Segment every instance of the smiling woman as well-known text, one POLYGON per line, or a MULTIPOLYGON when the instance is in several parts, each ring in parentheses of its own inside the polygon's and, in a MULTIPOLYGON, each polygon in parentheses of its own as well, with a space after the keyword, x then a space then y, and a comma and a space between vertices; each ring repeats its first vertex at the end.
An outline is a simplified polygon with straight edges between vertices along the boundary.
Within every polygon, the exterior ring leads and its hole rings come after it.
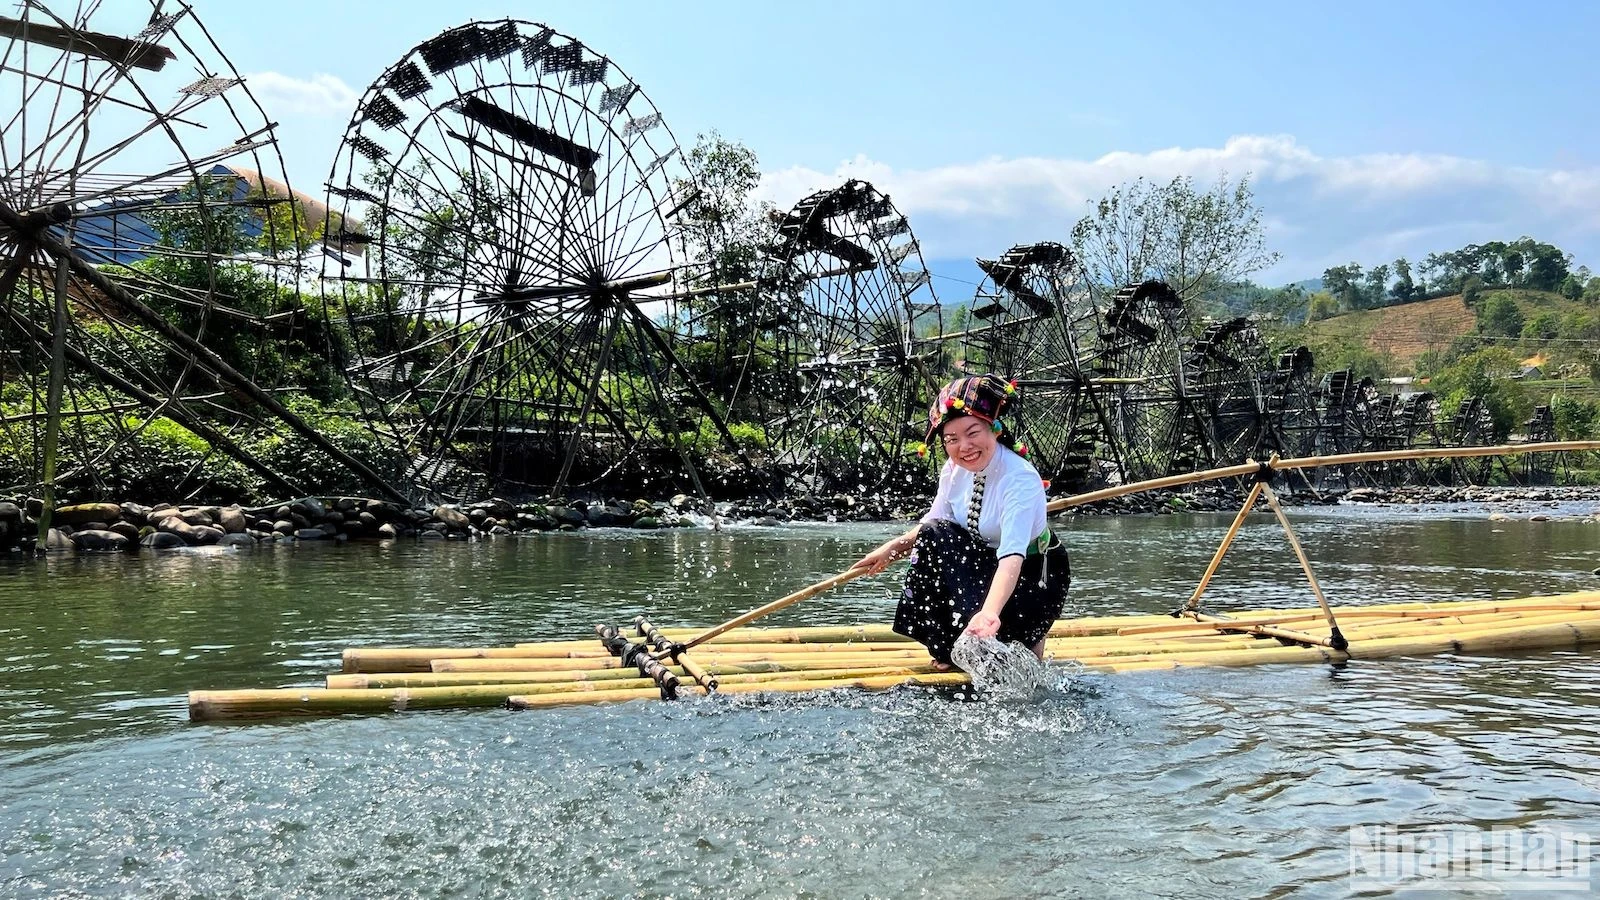
POLYGON ((1023 457, 1027 448, 1016 442, 1001 417, 1016 401, 1016 386, 993 374, 959 378, 945 386, 930 406, 928 438, 939 437, 948 458, 941 471, 938 492, 931 507, 914 528, 876 548, 856 564, 878 572, 909 552, 911 562, 893 629, 926 645, 937 666, 950 667, 950 652, 961 633, 1023 643, 1042 656, 1043 638, 1061 611, 1071 579, 1067 550, 1047 527, 1044 486, 1036 469, 1023 457))

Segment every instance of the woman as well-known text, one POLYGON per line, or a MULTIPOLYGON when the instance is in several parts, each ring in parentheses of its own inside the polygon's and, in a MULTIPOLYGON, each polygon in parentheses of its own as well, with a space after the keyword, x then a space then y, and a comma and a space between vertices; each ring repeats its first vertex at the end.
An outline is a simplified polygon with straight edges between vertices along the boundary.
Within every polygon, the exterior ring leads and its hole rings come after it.
POLYGON ((875 549, 855 564, 877 574, 909 552, 911 560, 893 629, 926 645, 937 669, 950 669, 950 652, 963 630, 975 637, 1019 641, 1042 658, 1045 636, 1061 611, 1070 581, 1067 551, 1047 528, 1045 492, 1038 471, 1014 450, 1014 439, 999 417, 1014 400, 1016 386, 993 374, 959 378, 944 387, 929 409, 928 442, 937 436, 947 456, 932 507, 915 527, 875 549))

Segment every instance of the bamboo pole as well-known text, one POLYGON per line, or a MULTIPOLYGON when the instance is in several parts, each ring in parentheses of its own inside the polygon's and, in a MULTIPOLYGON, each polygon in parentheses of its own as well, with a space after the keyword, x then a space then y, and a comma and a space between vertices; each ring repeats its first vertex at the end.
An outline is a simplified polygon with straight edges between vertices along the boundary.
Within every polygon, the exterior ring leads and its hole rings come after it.
MULTIPOLYGON (((572 669, 571 661, 534 659, 496 658, 436 659, 432 664, 432 672, 561 671, 572 669)), ((927 652, 920 650, 903 653, 841 654, 819 654, 802 658, 811 664, 838 663, 857 665, 927 659, 927 652)), ((704 658, 706 664, 725 663, 741 664, 759 662, 783 663, 786 659, 792 664, 796 657, 792 654, 771 655, 759 654, 731 654, 704 658)), ((617 658, 584 660, 584 669, 627 669, 636 667, 617 658)))
POLYGON ((760 618, 868 574, 868 570, 863 567, 851 569, 804 588, 715 626, 684 642, 685 649, 691 649, 733 629, 746 625, 760 618))
MULTIPOLYGON (((807 692, 846 688, 871 691, 881 691, 904 685, 935 686, 958 686, 970 683, 969 677, 964 673, 949 672, 911 675, 891 675, 819 680, 808 679, 747 684, 728 684, 719 693, 764 693, 807 692)), ((646 699, 649 693, 635 690, 584 692, 548 694, 510 697, 507 704, 515 709, 529 709, 646 699)))
POLYGON ((1263 482, 1263 492, 1270 506, 1284 530, 1286 536, 1297 557, 1318 604, 1325 616, 1330 630, 1330 646, 1334 649, 1343 651, 1348 645, 1347 640, 1341 633, 1334 615, 1313 571, 1309 561, 1296 535, 1273 490, 1263 482))
POLYGON ((1227 552, 1236 538, 1250 512, 1260 496, 1265 485, 1265 481, 1257 481, 1251 489, 1196 587, 1184 605, 1184 611, 1193 612, 1198 609, 1200 598, 1218 570, 1227 552))

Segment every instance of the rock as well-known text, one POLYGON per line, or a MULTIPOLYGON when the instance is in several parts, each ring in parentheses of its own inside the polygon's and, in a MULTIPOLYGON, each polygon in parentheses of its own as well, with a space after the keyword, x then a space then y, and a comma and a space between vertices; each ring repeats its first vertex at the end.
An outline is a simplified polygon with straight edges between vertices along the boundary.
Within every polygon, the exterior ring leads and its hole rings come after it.
POLYGON ((592 527, 620 527, 629 525, 635 516, 630 510, 620 507, 596 505, 589 508, 586 515, 587 522, 592 527))
POLYGON ((60 551, 72 549, 73 545, 70 539, 70 531, 54 528, 48 530, 45 550, 50 551, 60 551))
POLYGON ((356 519, 365 529, 369 530, 376 529, 379 525, 379 519, 375 514, 369 511, 363 511, 358 514, 356 519))
POLYGON ((222 529, 212 526, 201 525, 193 527, 198 543, 203 546, 216 545, 226 534, 222 529))
POLYGON ((473 507, 466 512, 469 522, 475 525, 480 525, 490 517, 489 511, 482 507, 473 507))
POLYGON ((361 505, 361 498, 342 497, 337 499, 334 505, 335 509, 342 513, 353 513, 358 511, 361 505))
POLYGON ((178 516, 169 516, 158 523, 158 530, 162 532, 175 535, 189 545, 198 545, 200 541, 197 527, 188 523, 178 516))
POLYGON ((297 526, 293 522, 288 520, 280 519, 271 524, 271 530, 281 535, 290 536, 297 530, 297 526))
POLYGON ((753 525, 765 527, 775 527, 783 524, 777 519, 770 516, 763 516, 752 521, 753 525))
POLYGON ((106 522, 94 521, 75 526, 71 526, 78 530, 108 530, 109 525, 106 522))
POLYGON ((206 510, 200 509, 193 509, 180 512, 177 517, 183 521, 193 526, 209 526, 213 525, 215 521, 206 510))
POLYGON ((242 509, 237 504, 220 509, 217 522, 224 531, 229 534, 239 534, 244 532, 247 528, 246 518, 242 509))
POLYGON ((140 542, 141 546, 149 549, 164 550, 184 548, 188 545, 180 536, 167 532, 158 531, 145 535, 140 542))
POLYGON ((586 523, 585 515, 570 507, 564 506, 549 506, 548 515, 560 525, 567 526, 576 526, 586 523))
POLYGON ((305 541, 316 541, 325 540, 330 536, 320 528, 302 528, 295 531, 294 535, 298 540, 305 541))
POLYGON ((446 506, 438 506, 432 510, 432 516, 440 521, 449 529, 465 531, 471 524, 470 518, 458 509, 446 506))
POLYGON ((1550 516, 1543 514, 1537 514, 1530 517, 1528 521, 1535 522, 1546 522, 1550 520, 1550 516))
POLYGON ((114 503, 85 503, 56 507, 52 517, 52 522, 59 525, 78 526, 94 522, 104 523, 118 520, 121 515, 121 507, 114 503))
POLYGON ((281 505, 274 511, 274 518, 277 520, 289 520, 294 511, 289 505, 281 505))
POLYGON ((314 521, 322 519, 326 515, 328 511, 324 504, 319 498, 312 497, 308 497, 298 502, 304 507, 306 516, 314 521))
POLYGON ((275 522, 269 519, 257 519, 251 526, 250 530, 261 532, 272 532, 275 528, 275 522))
POLYGON ((71 544, 78 550, 84 552, 123 552, 132 544, 126 536, 110 530, 84 529, 74 532, 70 537, 71 544))
POLYGON ((128 521, 119 521, 109 526, 109 530, 122 536, 131 542, 137 542, 141 537, 141 529, 128 521))
POLYGON ((340 529, 338 525, 326 522, 317 527, 328 537, 334 537, 339 533, 340 529))
POLYGON ((502 525, 495 525, 489 529, 489 534, 499 536, 511 534, 511 531, 502 525))
POLYGON ((443 539, 445 536, 443 532, 435 529, 426 529, 418 533, 419 539, 434 540, 443 539))
POLYGON ((633 528, 646 530, 662 528, 662 520, 654 516, 642 516, 633 522, 633 528))
POLYGON ((125 502, 120 505, 120 518, 137 526, 147 524, 150 508, 131 502, 125 502))
POLYGON ((399 529, 392 523, 385 523, 377 527, 377 533, 380 539, 392 540, 398 537, 399 533, 399 529))
POLYGON ((368 531, 359 519, 352 519, 340 525, 341 533, 349 537, 359 537, 368 531))
POLYGON ((224 535, 218 543, 219 546, 228 547, 254 547, 257 543, 257 539, 245 533, 229 533, 224 535))

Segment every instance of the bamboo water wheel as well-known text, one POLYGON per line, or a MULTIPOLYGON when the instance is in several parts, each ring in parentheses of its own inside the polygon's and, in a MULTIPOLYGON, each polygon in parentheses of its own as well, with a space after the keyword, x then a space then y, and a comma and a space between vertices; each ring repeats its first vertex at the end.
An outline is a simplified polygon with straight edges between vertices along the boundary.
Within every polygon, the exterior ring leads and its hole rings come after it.
POLYGON ((992 371, 1017 382, 1021 395, 1014 425, 1030 447, 1030 459, 1042 476, 1061 488, 1082 487, 1100 477, 1093 457, 1105 438, 1104 412, 1089 365, 1095 349, 1099 316, 1090 292, 1077 288, 1076 266, 1070 250, 1055 242, 1016 245, 998 258, 976 260, 985 277, 977 288, 962 339, 962 359, 965 372, 992 371))
POLYGON ((916 487, 926 468, 911 451, 925 430, 925 407, 947 370, 942 339, 942 314, 910 224, 886 196, 865 181, 854 180, 808 196, 778 218, 776 243, 768 253, 793 290, 772 300, 772 353, 782 366, 778 376, 755 388, 766 411, 765 436, 779 464, 789 472, 792 485, 810 493, 837 490, 865 492, 887 487, 916 487))
POLYGON ((613 61, 570 37, 534 22, 509 19, 454 27, 412 48, 370 85, 350 122, 329 182, 329 209, 366 228, 339 236, 341 250, 324 267, 329 318, 348 323, 353 339, 347 370, 368 414, 411 460, 410 480, 437 496, 473 495, 508 483, 562 492, 573 485, 626 483, 645 461, 667 459, 689 482, 635 486, 659 492, 701 486, 689 455, 695 444, 708 442, 737 452, 725 420, 680 358, 682 305, 688 274, 677 217, 696 194, 673 135, 643 89, 613 61))
POLYGON ((21 489, 101 494, 109 480, 133 480, 126 467, 160 457, 172 470, 148 474, 179 496, 200 490, 243 491, 243 485, 216 487, 207 481, 216 455, 231 457, 272 493, 300 495, 303 472, 281 471, 240 444, 245 429, 276 419, 365 480, 369 488, 398 498, 381 475, 341 451, 285 404, 286 394, 322 394, 332 371, 294 367, 292 359, 320 358, 321 332, 299 292, 311 244, 307 217, 319 204, 289 187, 271 120, 190 7, 156 0, 119 2, 22 3, 15 16, 0 17, 0 95, 10 99, 0 130, 0 444, 0 458, 21 462, 21 489))

